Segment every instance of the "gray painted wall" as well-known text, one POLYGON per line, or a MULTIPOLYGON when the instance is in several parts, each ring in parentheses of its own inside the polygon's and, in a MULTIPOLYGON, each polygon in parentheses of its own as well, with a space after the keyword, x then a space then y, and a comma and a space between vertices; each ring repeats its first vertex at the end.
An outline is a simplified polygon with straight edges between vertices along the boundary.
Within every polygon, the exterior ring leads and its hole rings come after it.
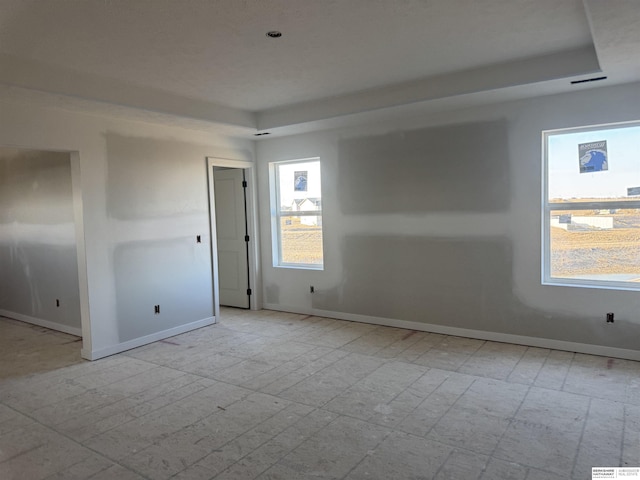
POLYGON ((232 137, 221 128, 199 131, 89 115, 39 106, 6 102, 0 105, 0 144, 71 152, 73 203, 76 231, 83 345, 82 354, 85 358, 96 359, 205 325, 213 321, 213 302, 207 186, 207 156, 253 161, 253 142, 232 137), (160 315, 154 315, 154 304, 162 306, 160 315), (196 235, 201 235, 202 243, 196 244, 196 235))
POLYGON ((640 119, 640 85, 634 84, 480 107, 352 128, 259 141, 257 149, 263 246, 263 276, 266 306, 275 309, 405 321, 484 332, 499 333, 640 351, 640 296, 638 292, 541 285, 541 179, 542 167, 541 134, 543 130, 640 119), (268 162, 320 156, 322 165, 325 266, 324 272, 272 267, 268 173, 268 162), (605 312, 616 312, 616 324, 606 325, 605 312), (314 285, 316 293, 309 294, 309 285, 314 285))
POLYGON ((119 341, 123 342, 214 316, 213 307, 208 195, 205 156, 190 155, 191 145, 178 141, 140 138, 108 133, 106 137, 108 165, 107 170, 107 212, 112 224, 113 256, 119 341), (155 314, 154 305, 160 305, 160 314, 155 314), (197 235, 201 235, 201 243, 196 242, 197 235))
POLYGON ((503 120, 450 126, 425 128, 380 135, 372 135, 338 140, 338 206, 344 214, 423 213, 430 212, 487 212, 504 211, 508 209, 510 199, 509 184, 509 161, 507 145, 507 125, 503 120), (491 185, 479 180, 486 177, 492 178, 491 185))
POLYGON ((75 238, 70 155, 66 153, 0 147, 0 310, 77 329, 81 327, 76 243, 75 238))

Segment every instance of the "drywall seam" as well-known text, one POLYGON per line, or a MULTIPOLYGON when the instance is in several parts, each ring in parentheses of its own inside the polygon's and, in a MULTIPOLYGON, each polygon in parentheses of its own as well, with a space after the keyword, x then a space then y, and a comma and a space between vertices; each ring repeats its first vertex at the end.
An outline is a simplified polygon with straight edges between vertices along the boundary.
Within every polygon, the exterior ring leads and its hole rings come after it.
POLYGON ((216 317, 214 316, 168 329, 124 342, 104 348, 98 350, 90 351, 82 349, 81 354, 83 358, 92 361, 119 353, 148 344, 190 331, 202 327, 211 325, 216 323, 216 317))
POLYGON ((534 337, 470 329, 403 320, 385 318, 308 308, 304 308, 275 304, 264 304, 264 309, 294 313, 319 316, 370 324, 392 327, 456 336, 536 347, 631 360, 640 361, 640 351, 610 347, 534 337))
POLYGON ((82 337, 82 328, 73 327, 42 319, 22 314, 0 309, 0 316, 2 316, 32 324, 76 336, 82 337))

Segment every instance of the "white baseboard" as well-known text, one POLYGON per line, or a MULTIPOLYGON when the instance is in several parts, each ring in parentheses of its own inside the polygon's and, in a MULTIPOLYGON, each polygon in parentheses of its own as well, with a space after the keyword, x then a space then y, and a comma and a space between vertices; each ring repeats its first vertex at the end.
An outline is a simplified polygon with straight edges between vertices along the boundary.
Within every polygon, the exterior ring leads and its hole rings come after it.
POLYGON ((95 360, 119 353, 180 334, 216 323, 216 318, 214 316, 151 334, 114 345, 97 350, 89 351, 82 349, 81 353, 82 357, 88 360, 95 360))
POLYGON ((522 345, 617 358, 640 361, 640 351, 597 345, 510 334, 469 329, 402 320, 323 310, 311 308, 301 308, 276 304, 264 304, 265 309, 333 318, 364 323, 449 335, 522 345))
POLYGON ((81 328, 69 326, 46 320, 18 313, 8 311, 0 309, 0 316, 2 316, 13 319, 58 331, 72 335, 82 337, 82 332, 81 328))

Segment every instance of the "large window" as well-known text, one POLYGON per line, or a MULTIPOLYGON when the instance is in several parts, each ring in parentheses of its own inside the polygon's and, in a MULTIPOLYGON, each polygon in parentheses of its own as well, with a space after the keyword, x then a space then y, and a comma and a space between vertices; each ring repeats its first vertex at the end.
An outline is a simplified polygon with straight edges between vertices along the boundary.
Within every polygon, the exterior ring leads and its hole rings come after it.
POLYGON ((311 159, 270 163, 270 172, 272 199, 272 222, 274 266, 323 269, 322 214, 320 160, 315 158, 311 159))
POLYGON ((628 289, 640 289, 640 123, 628 123, 567 130, 545 132, 545 172, 543 225, 544 229, 543 256, 543 283, 628 289))

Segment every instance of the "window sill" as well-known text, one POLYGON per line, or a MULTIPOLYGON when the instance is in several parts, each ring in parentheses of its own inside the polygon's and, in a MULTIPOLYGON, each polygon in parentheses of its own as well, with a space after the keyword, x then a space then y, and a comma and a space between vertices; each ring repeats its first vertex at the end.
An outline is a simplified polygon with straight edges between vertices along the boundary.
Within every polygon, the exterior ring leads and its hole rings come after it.
POLYGON ((274 268, 285 269, 304 270, 319 271, 323 271, 325 266, 321 265, 310 265, 306 264, 298 265, 291 265, 286 264, 282 265, 273 265, 274 268))
POLYGON ((595 280, 587 281, 583 281, 576 279, 546 279, 542 281, 542 285, 549 286, 574 287, 606 290, 627 291, 637 292, 640 291, 640 282, 637 286, 633 283, 627 282, 614 282, 612 281, 602 282, 595 280))

